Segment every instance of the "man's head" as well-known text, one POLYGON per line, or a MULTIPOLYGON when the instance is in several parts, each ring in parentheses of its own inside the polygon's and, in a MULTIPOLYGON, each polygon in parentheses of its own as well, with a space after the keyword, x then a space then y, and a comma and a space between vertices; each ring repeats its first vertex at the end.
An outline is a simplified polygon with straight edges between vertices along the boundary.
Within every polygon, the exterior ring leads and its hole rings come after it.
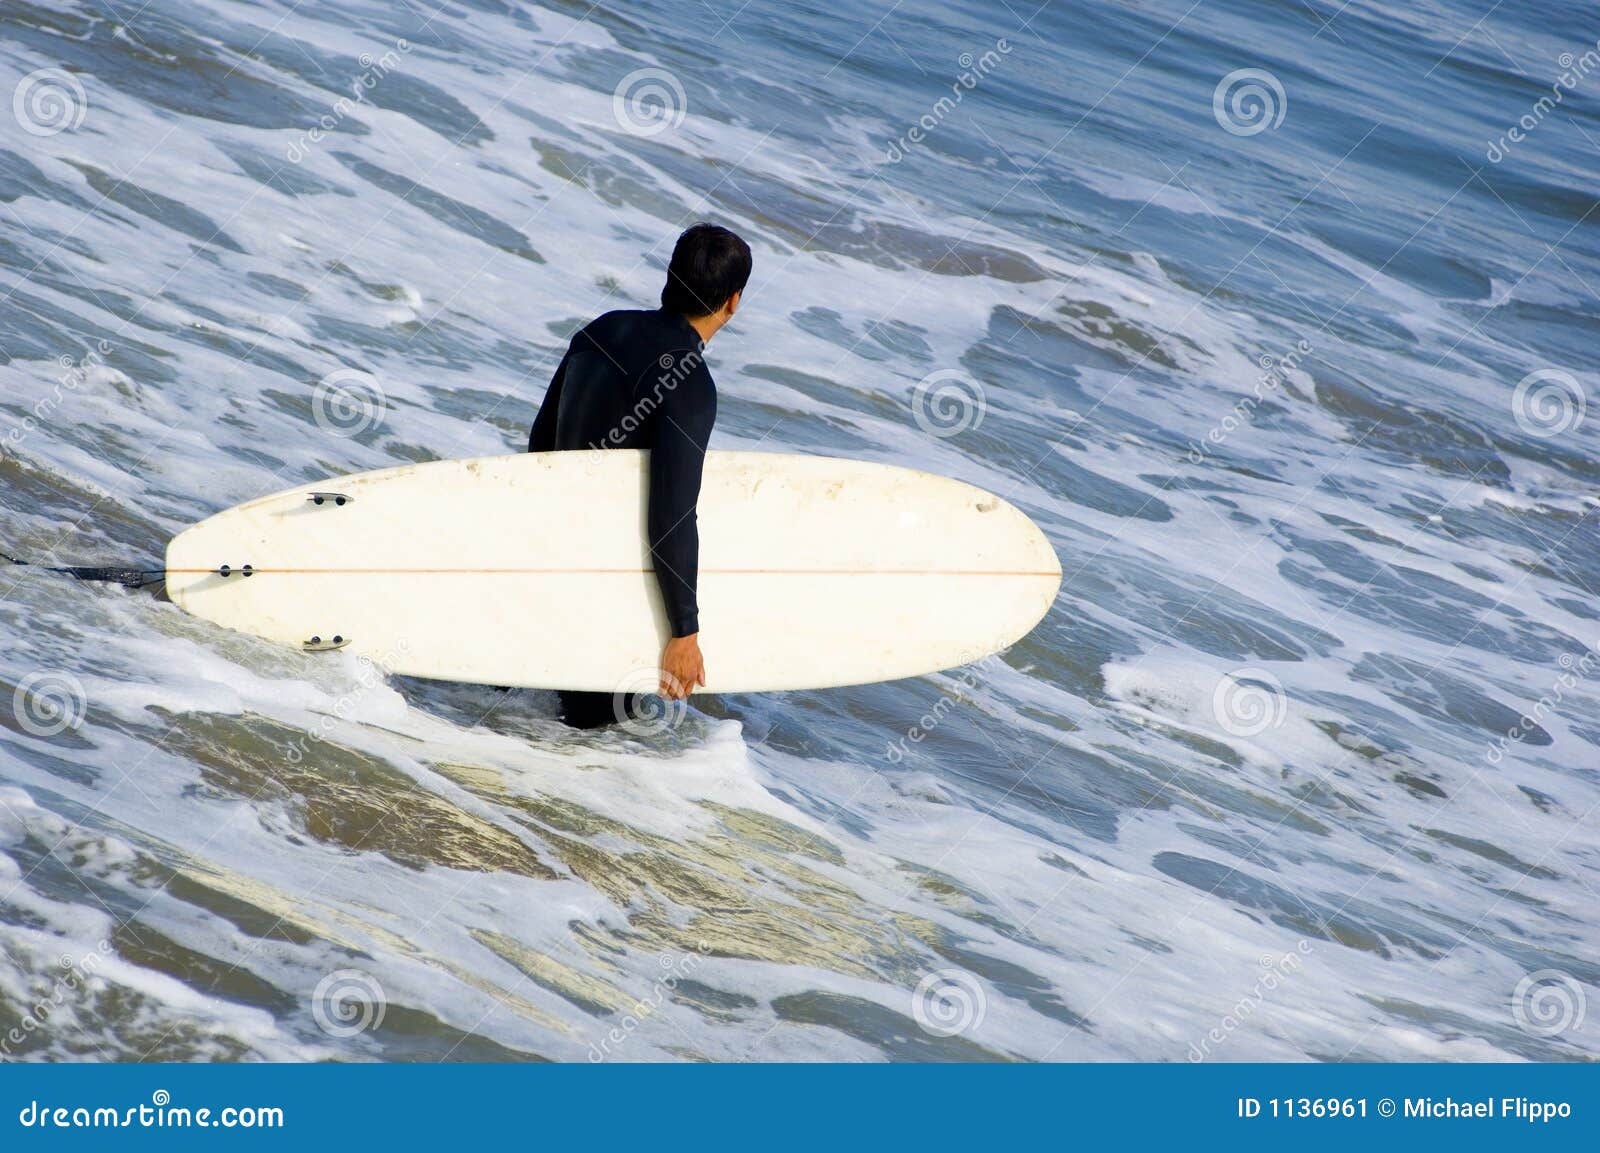
POLYGON ((708 328, 713 332, 734 314, 752 269, 752 254, 746 242, 730 230, 708 223, 697 223, 681 234, 674 248, 661 296, 662 309, 685 316, 699 329, 708 328))

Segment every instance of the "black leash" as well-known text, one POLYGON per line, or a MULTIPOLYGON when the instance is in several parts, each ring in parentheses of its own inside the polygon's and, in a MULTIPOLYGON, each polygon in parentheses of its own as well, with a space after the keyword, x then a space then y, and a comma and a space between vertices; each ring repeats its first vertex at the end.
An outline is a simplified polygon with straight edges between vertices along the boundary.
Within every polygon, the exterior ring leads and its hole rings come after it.
POLYGON ((34 566, 29 562, 0 552, 0 558, 13 564, 41 568, 45 571, 64 574, 81 581, 112 583, 135 589, 162 583, 165 579, 165 569, 141 569, 116 566, 34 566))

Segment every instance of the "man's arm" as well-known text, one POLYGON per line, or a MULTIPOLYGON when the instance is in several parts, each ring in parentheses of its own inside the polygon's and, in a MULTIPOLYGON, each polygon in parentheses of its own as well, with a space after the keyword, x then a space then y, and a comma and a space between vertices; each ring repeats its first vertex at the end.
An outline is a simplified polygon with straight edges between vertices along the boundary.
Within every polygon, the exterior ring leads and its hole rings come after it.
POLYGON ((558 413, 562 388, 572 351, 570 346, 553 376, 531 430, 528 452, 547 452, 555 450, 558 413))
MULTIPOLYGON (((699 353, 686 350, 677 355, 697 358, 693 368, 675 383, 669 373, 659 387, 660 401, 655 416, 655 436, 650 456, 647 525, 650 546, 672 637, 667 653, 694 649, 684 668, 701 673, 697 646, 677 645, 679 639, 693 638, 699 631, 697 593, 699 540, 696 508, 701 486, 704 457, 717 410, 715 387, 699 353)), ((682 680, 684 671, 673 667, 675 660, 664 658, 665 671, 682 680)), ((693 684, 684 684, 681 691, 686 693, 693 684)))

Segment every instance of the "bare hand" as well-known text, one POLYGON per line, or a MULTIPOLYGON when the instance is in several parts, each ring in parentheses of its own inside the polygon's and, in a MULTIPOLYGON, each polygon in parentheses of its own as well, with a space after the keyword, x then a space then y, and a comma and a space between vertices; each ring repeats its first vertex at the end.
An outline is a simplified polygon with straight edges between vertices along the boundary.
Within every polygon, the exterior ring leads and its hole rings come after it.
POLYGON ((683 637, 675 637, 668 641, 662 656, 659 695, 667 699, 674 700, 686 698, 696 686, 704 687, 706 683, 704 664, 696 633, 683 637))

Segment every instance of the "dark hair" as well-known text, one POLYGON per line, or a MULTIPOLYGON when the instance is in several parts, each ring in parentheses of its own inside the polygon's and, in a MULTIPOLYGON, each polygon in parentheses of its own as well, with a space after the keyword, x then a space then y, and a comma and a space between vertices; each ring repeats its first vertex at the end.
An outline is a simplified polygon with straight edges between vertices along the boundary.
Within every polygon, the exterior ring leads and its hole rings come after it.
POLYGON ((690 317, 705 316, 720 309, 733 294, 744 290, 752 270, 752 254, 745 241, 728 229, 708 223, 697 223, 682 233, 676 242, 661 295, 661 309, 690 317))

